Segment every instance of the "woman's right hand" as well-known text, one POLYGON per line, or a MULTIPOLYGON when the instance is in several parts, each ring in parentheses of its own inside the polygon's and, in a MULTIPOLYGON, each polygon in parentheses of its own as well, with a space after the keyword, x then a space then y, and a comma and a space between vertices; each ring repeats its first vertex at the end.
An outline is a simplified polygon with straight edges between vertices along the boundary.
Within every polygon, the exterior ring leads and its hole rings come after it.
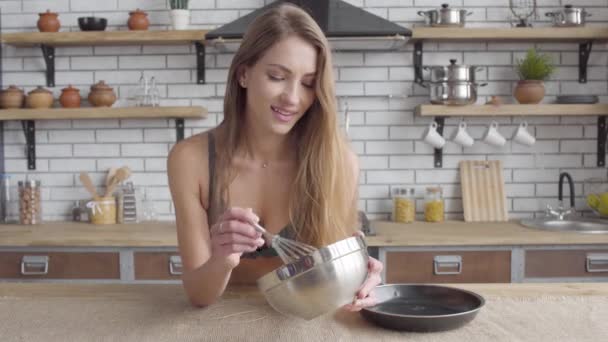
POLYGON ((241 255, 245 252, 253 252, 265 243, 261 233, 257 232, 250 222, 258 222, 259 218, 253 212, 250 208, 246 209, 237 207, 232 207, 227 210, 221 215, 216 223, 210 228, 212 254, 211 258, 227 260, 231 268, 236 267, 239 263, 241 255))

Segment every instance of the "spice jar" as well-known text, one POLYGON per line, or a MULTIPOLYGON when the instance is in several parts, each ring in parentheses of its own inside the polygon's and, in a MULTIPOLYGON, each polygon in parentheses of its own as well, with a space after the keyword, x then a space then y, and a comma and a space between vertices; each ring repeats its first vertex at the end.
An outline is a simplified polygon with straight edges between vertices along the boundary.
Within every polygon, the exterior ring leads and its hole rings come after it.
POLYGON ((116 224, 116 202, 114 196, 108 196, 106 197, 101 197, 97 200, 94 200, 87 203, 87 207, 89 208, 90 212, 89 216, 91 223, 96 224, 116 224))
POLYGON ((394 222, 405 223, 409 223, 414 222, 415 218, 415 195, 414 197, 415 189, 413 188, 405 188, 397 187, 393 189, 392 198, 393 196, 393 206, 392 219, 394 222))
POLYGON ((58 19, 58 13, 52 12, 47 9, 47 11, 43 13, 39 13, 39 19, 37 22, 37 26, 40 32, 58 32, 60 28, 60 22, 58 19))
POLYGON ((14 109, 23 107, 25 96, 23 90, 19 88, 14 85, 10 85, 7 89, 0 91, 0 108, 7 109, 14 109))
POLYGON ((41 182, 34 180, 18 181, 19 201, 19 208, 20 212, 19 215, 20 223, 29 225, 42 223, 41 196, 41 182))
POLYGON ((424 211, 425 221, 430 222, 444 222, 444 202, 441 187, 428 187, 426 190, 425 196, 424 211))
POLYGON ((95 107, 99 107, 103 106, 110 107, 116 100, 116 95, 113 90, 114 89, 110 87, 102 80, 97 83, 91 86, 91 90, 88 96, 88 102, 95 107))
POLYGON ((67 88, 63 88, 59 100, 60 104, 65 108, 75 108, 80 107, 81 99, 78 88, 73 87, 70 84, 67 88))
POLYGON ((127 23, 129 30, 147 30, 149 26, 149 21, 147 17, 149 15, 138 8, 134 11, 129 12, 129 18, 127 23))

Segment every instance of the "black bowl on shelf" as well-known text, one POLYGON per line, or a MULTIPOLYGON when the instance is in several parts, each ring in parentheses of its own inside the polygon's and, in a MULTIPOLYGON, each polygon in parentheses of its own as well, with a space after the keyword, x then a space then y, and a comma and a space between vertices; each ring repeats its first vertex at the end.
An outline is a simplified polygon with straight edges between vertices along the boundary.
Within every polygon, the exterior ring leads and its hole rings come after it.
POLYGON ((79 16, 78 21, 79 26, 82 31, 104 31, 107 25, 107 20, 106 18, 96 17, 80 17, 79 16))

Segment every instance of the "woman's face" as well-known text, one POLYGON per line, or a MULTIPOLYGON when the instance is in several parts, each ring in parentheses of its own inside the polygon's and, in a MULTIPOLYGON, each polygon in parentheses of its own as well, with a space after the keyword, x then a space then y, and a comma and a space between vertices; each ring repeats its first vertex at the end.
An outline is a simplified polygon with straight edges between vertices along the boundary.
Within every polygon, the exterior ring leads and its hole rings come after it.
POLYGON ((315 82, 317 58, 317 52, 313 45, 296 36, 291 36, 276 43, 261 57, 255 65, 245 68, 240 78, 240 85, 247 89, 246 112, 248 124, 255 126, 257 131, 286 135, 312 104, 315 99, 315 82))

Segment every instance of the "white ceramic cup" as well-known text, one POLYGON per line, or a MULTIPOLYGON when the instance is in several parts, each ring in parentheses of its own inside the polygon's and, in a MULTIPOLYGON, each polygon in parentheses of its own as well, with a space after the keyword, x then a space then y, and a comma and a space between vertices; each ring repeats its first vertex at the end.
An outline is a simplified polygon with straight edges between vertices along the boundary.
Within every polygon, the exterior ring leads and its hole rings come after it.
POLYGON ((463 121, 461 121, 458 126, 451 139, 451 141, 457 144, 465 147, 469 147, 473 145, 474 143, 474 139, 470 136, 466 130, 467 124, 463 121))
POLYGON ((492 121, 488 127, 482 139, 485 143, 498 147, 501 147, 505 145, 506 141, 506 139, 499 133, 498 128, 498 124, 496 121, 492 121))
POLYGON ((512 140, 522 145, 529 146, 530 146, 534 145, 536 140, 534 136, 527 131, 528 124, 525 120, 524 122, 520 123, 519 127, 515 130, 512 140))
POLYGON ((422 137, 423 141, 433 147, 437 149, 441 149, 445 145, 446 141, 437 131, 438 124, 434 121, 429 124, 429 125, 425 130, 422 137))

